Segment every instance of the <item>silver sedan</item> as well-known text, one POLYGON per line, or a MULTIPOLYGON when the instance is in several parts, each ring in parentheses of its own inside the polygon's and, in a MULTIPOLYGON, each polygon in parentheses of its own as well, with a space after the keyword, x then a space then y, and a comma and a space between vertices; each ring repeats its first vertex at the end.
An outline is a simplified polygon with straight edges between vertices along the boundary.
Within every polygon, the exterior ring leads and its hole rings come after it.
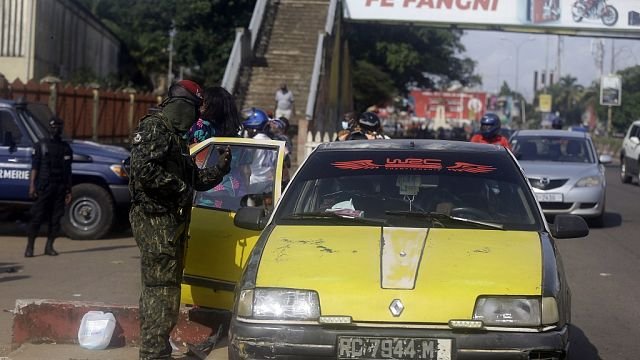
POLYGON ((593 226, 602 226, 605 209, 605 193, 606 185, 604 164, 612 162, 611 156, 603 155, 598 158, 596 150, 588 133, 559 130, 521 130, 514 133, 510 140, 512 150, 524 171, 533 189, 545 215, 570 214, 579 215, 589 220, 593 226))

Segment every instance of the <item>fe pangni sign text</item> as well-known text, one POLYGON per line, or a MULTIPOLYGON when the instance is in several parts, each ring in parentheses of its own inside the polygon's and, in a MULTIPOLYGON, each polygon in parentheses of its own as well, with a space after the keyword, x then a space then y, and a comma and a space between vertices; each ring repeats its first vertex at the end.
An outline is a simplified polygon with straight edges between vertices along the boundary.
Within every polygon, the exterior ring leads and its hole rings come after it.
POLYGON ((345 18, 353 21, 407 23, 423 23, 427 25, 454 25, 460 28, 477 29, 499 29, 514 31, 553 33, 571 35, 620 37, 640 37, 640 0, 607 0, 606 5, 612 7, 606 10, 607 19, 597 15, 604 13, 604 1, 598 0, 592 16, 587 15, 582 17, 576 16, 577 13, 585 14, 575 7, 585 6, 584 0, 343 0, 345 18))

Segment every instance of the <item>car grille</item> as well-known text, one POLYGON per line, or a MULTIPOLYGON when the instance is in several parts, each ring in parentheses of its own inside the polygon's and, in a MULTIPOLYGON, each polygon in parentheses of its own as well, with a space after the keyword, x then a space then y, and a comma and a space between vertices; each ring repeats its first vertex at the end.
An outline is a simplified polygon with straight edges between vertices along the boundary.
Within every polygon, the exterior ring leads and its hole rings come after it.
POLYGON ((544 182, 543 179, 530 178, 528 179, 532 187, 543 190, 548 190, 558 188, 564 185, 569 179, 550 179, 544 178, 545 180, 544 182))
POLYGON ((540 202, 540 204, 543 210, 566 210, 570 209, 573 205, 573 203, 569 203, 549 202, 540 202))

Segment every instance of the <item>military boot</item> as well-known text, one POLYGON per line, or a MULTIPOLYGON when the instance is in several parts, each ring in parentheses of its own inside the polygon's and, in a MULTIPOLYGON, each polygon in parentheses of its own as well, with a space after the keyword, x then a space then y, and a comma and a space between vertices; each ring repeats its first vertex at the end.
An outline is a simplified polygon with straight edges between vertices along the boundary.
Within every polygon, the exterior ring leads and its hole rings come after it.
POLYGON ((53 247, 53 245, 55 238, 53 237, 49 237, 46 244, 44 254, 45 252, 45 255, 53 256, 57 256, 58 254, 59 253, 55 251, 53 247))
POLYGON ((35 241, 35 237, 28 237, 26 249, 24 255, 24 257, 33 257, 34 245, 35 241))

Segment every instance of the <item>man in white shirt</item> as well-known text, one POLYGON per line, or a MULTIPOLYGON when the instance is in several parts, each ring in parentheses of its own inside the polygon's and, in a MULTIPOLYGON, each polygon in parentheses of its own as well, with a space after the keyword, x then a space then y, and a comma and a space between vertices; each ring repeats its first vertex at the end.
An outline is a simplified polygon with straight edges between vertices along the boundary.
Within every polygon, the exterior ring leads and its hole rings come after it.
POLYGON ((294 98, 292 92, 288 90, 286 83, 282 83, 280 87, 276 92, 275 97, 275 118, 285 117, 286 119, 290 120, 294 112, 294 98))

